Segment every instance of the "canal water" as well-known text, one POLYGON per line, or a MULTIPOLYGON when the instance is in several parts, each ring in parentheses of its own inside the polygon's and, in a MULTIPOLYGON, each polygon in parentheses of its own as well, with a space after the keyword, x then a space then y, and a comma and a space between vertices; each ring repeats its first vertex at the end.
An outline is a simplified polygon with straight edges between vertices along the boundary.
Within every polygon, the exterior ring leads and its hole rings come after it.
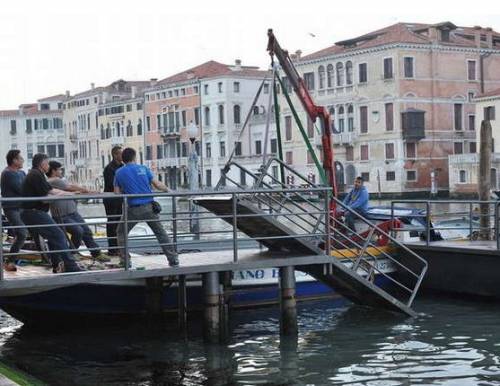
POLYGON ((409 319, 391 313, 348 304, 325 301, 299 305, 299 339, 280 338, 277 308, 233 312, 231 318, 231 336, 226 344, 205 345, 199 333, 201 325, 191 321, 191 328, 185 338, 173 328, 157 329, 146 328, 142 325, 120 326, 107 326, 51 331, 25 328, 5 314, 0 314, 0 361, 15 366, 51 385, 326 385, 499 385, 500 379, 500 310, 496 304, 474 301, 423 297, 417 301, 415 307, 421 316, 409 319))

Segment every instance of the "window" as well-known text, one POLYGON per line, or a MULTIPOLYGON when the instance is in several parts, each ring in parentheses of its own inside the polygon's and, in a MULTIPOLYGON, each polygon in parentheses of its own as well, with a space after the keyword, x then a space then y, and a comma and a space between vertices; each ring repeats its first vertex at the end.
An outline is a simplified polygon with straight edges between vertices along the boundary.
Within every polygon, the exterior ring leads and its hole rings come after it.
POLYGON ((181 116, 182 124, 183 127, 186 127, 187 123, 186 111, 185 110, 181 112, 181 116))
POLYGON ((242 154, 242 146, 241 142, 235 142, 235 156, 241 156, 242 154))
POLYGON ((16 134, 17 131, 16 120, 11 120, 10 123, 10 134, 16 134))
POLYGON ((455 104, 454 105, 454 126, 455 130, 463 130, 462 122, 462 118, 463 106, 462 104, 457 103, 455 104))
POLYGON ((181 145, 181 157, 187 157, 188 149, 187 142, 182 142, 181 145))
POLYGON ((414 58, 412 57, 404 57, 404 77, 407 78, 414 78, 414 58))
POLYGON ((219 144, 220 146, 219 150, 220 154, 220 157, 224 157, 226 156, 225 141, 221 141, 219 144))
POLYGON ((291 151, 287 151, 285 155, 285 160, 287 165, 289 165, 293 164, 293 152, 291 151))
POLYGON ((495 120, 495 106, 488 106, 484 108, 484 120, 495 120))
POLYGON ((218 92, 221 93, 223 92, 223 84, 224 83, 220 82, 218 84, 218 92))
POLYGON ((157 145, 157 159, 163 159, 163 145, 157 145))
POLYGON ((304 73, 304 82, 308 90, 314 90, 314 73, 312 72, 308 72, 310 73, 304 73))
POLYGON ((325 68, 322 64, 318 69, 318 75, 319 89, 323 89, 325 86, 325 68))
POLYGON ((264 94, 269 94, 269 84, 267 83, 265 83, 263 87, 263 90, 264 94))
POLYGON ((142 119, 140 118, 138 119, 137 130, 137 135, 140 136, 142 135, 142 119))
POLYGON ((367 63, 360 63, 358 66, 358 71, 359 83, 366 83, 367 81, 367 63))
POLYGON ((354 147, 352 146, 347 146, 346 149, 346 161, 353 161, 354 159, 354 147))
POLYGON ((467 66, 468 80, 471 81, 475 81, 476 79, 476 61, 474 60, 468 60, 467 62, 467 66))
MULTIPOLYGON (((160 130, 161 126, 162 128, 161 121, 161 115, 159 114, 157 114, 156 118, 157 130, 160 130)), ((166 117, 164 117, 164 123, 166 123, 166 117)))
POLYGON ((271 152, 272 154, 276 154, 277 152, 277 139, 274 139, 274 138, 270 140, 270 146, 271 152))
POLYGON ((151 160, 152 158, 152 147, 151 145, 147 145, 146 148, 146 160, 151 160))
POLYGON ((148 132, 151 130, 150 116, 146 116, 146 128, 148 132))
POLYGON ((360 159, 363 161, 368 161, 369 159, 369 146, 367 145, 360 145, 360 159))
POLYGON ((454 142, 454 154, 463 154, 463 143, 461 142, 454 142))
POLYGON ((311 155, 310 151, 307 151, 307 164, 313 164, 314 162, 312 154, 311 155))
POLYGON ((243 186, 247 185, 246 184, 246 172, 242 169, 240 169, 240 184, 243 186))
POLYGON ((385 156, 386 160, 391 160, 395 158, 395 156, 394 143, 386 143, 385 146, 385 156))
POLYGON ((416 158, 416 151, 417 151, 415 142, 407 142, 406 145, 406 158, 416 158))
POLYGON ((30 119, 26 119, 26 131, 27 133, 31 133, 32 131, 32 120, 30 119))
POLYGON ((406 180, 411 182, 412 181, 416 181, 417 179, 417 172, 414 170, 407 170, 406 175, 406 180))
POLYGON ((200 110, 198 107, 194 109, 194 111, 195 125, 197 125, 198 126, 200 122, 200 110))
POLYGON ((290 141, 292 138, 292 117, 290 116, 285 116, 285 140, 290 141))
POLYGON ((63 158, 64 156, 64 144, 59 144, 57 145, 58 149, 58 156, 59 158, 63 158))
POLYGON ((344 82, 344 67, 342 62, 338 62, 336 65, 336 70, 337 86, 343 86, 344 82))
POLYGON ((395 172, 393 171, 387 171, 386 174, 386 181, 395 181, 396 177, 395 179, 395 172))
POLYGON ((262 152, 261 140, 256 140, 255 143, 255 154, 259 155, 263 153, 262 152))
POLYGON ((468 92, 468 102, 472 102, 474 97, 475 97, 475 93, 473 91, 469 91, 471 92, 468 92))
POLYGON ((208 95, 209 93, 209 86, 210 85, 206 84, 204 86, 204 95, 208 95))
POLYGON ((345 69, 346 67, 346 85, 351 85, 353 82, 353 66, 351 61, 347 61, 346 64, 345 69))
POLYGON ((204 118, 205 118, 204 122, 205 126, 210 126, 210 107, 206 106, 204 110, 204 118))
POLYGON ((393 109, 393 104, 391 103, 386 103, 385 106, 385 114, 386 130, 389 131, 393 131, 394 129, 393 109))
POLYGON ((467 181, 467 175, 465 170, 460 170, 459 173, 459 182, 462 183, 466 183, 467 181))
POLYGON ((219 125, 223 125, 224 123, 224 105, 219 105, 218 107, 218 111, 219 125))
POLYGON ((338 111, 338 132, 342 133, 342 131, 343 133, 345 128, 344 125, 344 112, 345 110, 343 106, 339 106, 338 111))
POLYGON ((241 123, 240 110, 240 106, 238 105, 234 105, 233 108, 233 112, 234 122, 235 124, 239 124, 241 123))
POLYGON ((240 82, 233 82, 233 89, 234 93, 239 93, 240 91, 240 82))
POLYGON ((43 145, 38 145, 37 148, 37 153, 45 153, 45 146, 43 145))
POLYGON ((57 157, 57 148, 55 144, 49 144, 51 145, 47 145, 47 155, 52 158, 57 157))
POLYGON ((314 124, 312 120, 308 117, 307 120, 307 130, 308 138, 313 138, 314 136, 314 124))
POLYGON ((383 74, 384 79, 392 79, 393 77, 393 65, 392 58, 384 58, 383 62, 384 64, 384 76, 383 74))
POLYGON ((362 178, 364 182, 369 182, 370 180, 370 173, 368 172, 362 172, 361 174, 361 178, 362 178))
POLYGON ((476 142, 470 142, 469 145, 469 153, 476 153, 477 151, 477 147, 476 142))
POLYGON ((211 158, 211 143, 206 143, 205 146, 206 146, 205 157, 210 158, 211 158))
POLYGON ((328 64, 327 67, 327 87, 329 88, 333 87, 334 83, 334 68, 332 64, 328 64))
POLYGON ((469 114, 468 117, 468 127, 470 131, 474 131, 475 129, 475 115, 473 114, 469 114))
POLYGON ((368 111, 367 106, 361 106, 359 110, 360 112, 360 132, 363 133, 368 133, 368 111))
POLYGON ((212 178, 211 171, 212 170, 208 169, 205 171, 206 179, 206 185, 207 187, 211 187, 212 185, 212 178))

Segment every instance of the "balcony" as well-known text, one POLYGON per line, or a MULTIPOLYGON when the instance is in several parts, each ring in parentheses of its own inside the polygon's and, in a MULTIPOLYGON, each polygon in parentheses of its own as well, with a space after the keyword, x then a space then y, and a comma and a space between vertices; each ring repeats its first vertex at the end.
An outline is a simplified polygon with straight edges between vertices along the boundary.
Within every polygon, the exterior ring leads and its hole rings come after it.
POLYGON ((174 128, 176 127, 169 127, 171 128, 163 127, 159 129, 160 133, 160 134, 163 139, 176 138, 180 136, 180 127, 174 128))
POLYGON ((167 158, 159 159, 156 161, 158 169, 164 169, 168 168, 175 167, 179 168, 183 166, 187 166, 188 161, 188 157, 178 157, 176 158, 167 158))
POLYGON ((87 159, 81 158, 79 158, 74 160, 76 168, 82 168, 87 166, 87 159))
POLYGON ((76 142, 77 140, 77 135, 74 133, 73 133, 69 135, 69 138, 71 142, 76 142))
POLYGON ((353 131, 354 132, 346 132, 335 134, 333 134, 333 145, 349 145, 353 143, 357 138, 358 137, 358 133, 353 131))

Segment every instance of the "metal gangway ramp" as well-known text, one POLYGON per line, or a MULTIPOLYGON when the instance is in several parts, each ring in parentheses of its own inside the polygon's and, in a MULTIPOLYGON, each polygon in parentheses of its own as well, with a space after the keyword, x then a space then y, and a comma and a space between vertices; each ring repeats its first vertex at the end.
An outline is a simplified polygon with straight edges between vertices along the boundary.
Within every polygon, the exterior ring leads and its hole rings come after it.
MULTIPOLYGON (((295 268, 326 284, 345 297, 358 304, 380 307, 414 316, 415 312, 410 308, 427 269, 426 261, 400 243, 386 232, 358 214, 359 220, 364 223, 366 230, 361 233, 353 233, 339 220, 329 215, 329 197, 315 197, 315 185, 276 158, 272 158, 260 169, 259 173, 254 173, 235 162, 228 164, 216 189, 220 191, 229 184, 249 192, 243 196, 231 194, 226 196, 202 197, 195 198, 196 203, 224 220, 231 225, 273 251, 280 251, 295 256, 332 255, 331 263, 325 265, 307 264, 295 268), (287 193, 287 186, 279 181, 275 174, 277 166, 285 171, 301 184, 309 185, 301 194, 296 191, 287 193), (388 259, 400 272, 404 271, 406 278, 413 278, 402 282, 381 270, 379 264, 380 259, 388 259), (411 269, 400 262, 394 252, 401 247, 412 259, 411 269), (235 176, 241 177, 244 173, 246 181, 253 180, 253 185, 249 188, 236 181, 235 176), (384 285, 375 280, 376 276, 383 279, 384 285), (284 188, 282 193, 275 192, 278 187, 284 188), (388 245, 381 246, 382 240, 389 241, 388 245), (266 193, 265 188, 274 190, 266 193)), ((342 203, 334 198, 338 206, 350 211, 342 203)))

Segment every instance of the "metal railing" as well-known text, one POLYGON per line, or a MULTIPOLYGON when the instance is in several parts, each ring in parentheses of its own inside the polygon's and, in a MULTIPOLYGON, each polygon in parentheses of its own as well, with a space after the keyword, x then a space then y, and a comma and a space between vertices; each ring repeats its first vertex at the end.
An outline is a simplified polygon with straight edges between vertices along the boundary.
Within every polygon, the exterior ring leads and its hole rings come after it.
POLYGON ((393 234, 404 232, 419 232, 421 239, 425 241, 427 246, 434 240, 447 239, 458 239, 474 241, 477 240, 495 240, 496 249, 500 251, 500 221, 500 201, 460 200, 396 200, 391 202, 391 219, 395 218, 395 207, 400 204, 417 209, 425 209, 424 213, 420 214, 408 215, 409 218, 415 218, 422 224, 423 230, 421 228, 406 226, 404 228, 392 229, 393 234))
POLYGON ((366 279, 379 286, 374 280, 376 275, 383 276, 397 288, 401 290, 398 299, 410 307, 427 270, 427 263, 424 259, 404 245, 394 237, 331 195, 331 190, 326 194, 316 195, 320 186, 312 183, 308 178, 276 158, 271 158, 256 173, 235 162, 228 163, 215 190, 228 187, 228 183, 239 189, 247 189, 241 182, 243 174, 246 182, 253 181, 253 189, 268 189, 253 194, 248 198, 263 210, 272 213, 278 212, 284 215, 279 219, 293 230, 306 233, 322 229, 327 236, 322 240, 326 255, 332 254, 352 261, 351 269, 362 274, 366 279), (346 225, 331 209, 333 205, 342 209, 345 215, 351 216, 367 229, 363 232, 357 232, 346 225), (379 260, 383 258, 389 261, 410 280, 402 281, 380 269, 379 260), (286 177, 292 176, 295 184, 309 187, 305 190, 288 192, 290 185, 282 182, 288 178, 279 179, 279 172, 285 173, 286 177), (396 246, 407 255, 411 265, 402 263, 394 251, 390 251, 381 244, 396 246), (318 216, 319 212, 327 215, 318 216), (293 219, 288 215, 293 213, 293 219), (235 180, 238 176, 240 181, 235 180))
MULTIPOLYGON (((239 213, 236 204, 239 200, 250 195, 258 197, 262 194, 291 194, 306 193, 306 189, 294 188, 285 190, 254 189, 250 192, 239 190, 180 192, 125 195, 126 194, 98 194, 63 196, 0 198, 0 211, 5 204, 14 202, 20 206, 24 203, 39 201, 50 203, 68 200, 83 201, 94 199, 112 198, 118 200, 122 200, 122 207, 123 215, 112 218, 105 218, 103 206, 101 219, 94 217, 83 217, 84 220, 93 219, 92 223, 80 222, 17 226, 0 223, 0 280, 4 280, 4 260, 9 259, 19 260, 37 255, 42 259, 43 255, 54 253, 90 253, 96 250, 119 250, 124 260, 123 270, 130 270, 130 253, 142 252, 164 246, 170 247, 181 253, 185 247, 194 250, 212 244, 219 244, 223 242, 232 244, 233 256, 232 261, 238 264, 240 248, 244 248, 250 241, 263 240, 263 237, 253 238, 243 234, 237 228, 238 221, 254 215, 239 213), (98 249, 79 246, 71 248, 68 240, 68 248, 57 250, 29 250, 23 249, 15 254, 3 249, 8 245, 4 240, 4 234, 19 228, 29 228, 30 233, 37 234, 37 229, 44 228, 61 228, 65 234, 68 227, 85 225, 93 227, 104 226, 108 224, 117 224, 127 229, 128 225, 131 220, 129 216, 129 203, 131 199, 150 197, 163 202, 163 210, 158 217, 140 221, 160 222, 171 239, 168 243, 151 242, 151 235, 138 235, 130 234, 124 240, 124 244, 114 247, 100 244, 98 249), (231 213, 225 216, 219 216, 203 210, 193 213, 187 207, 188 200, 194 197, 204 197, 207 196, 217 196, 230 197, 235 204, 231 213), (200 233, 195 235, 189 230, 189 223, 195 219, 200 222, 200 233), (226 219, 232 219, 233 226, 227 224, 226 219)), ((320 240, 326 236, 325 229, 318 228, 314 229, 301 227, 299 232, 289 235, 269 236, 268 239, 282 239, 313 238, 320 240)), ((300 224, 300 219, 305 214, 301 211, 287 210, 286 212, 276 211, 270 211, 258 216, 276 219, 286 217, 290 221, 300 224)), ((326 217, 328 213, 325 208, 319 208, 314 215, 326 217)), ((330 188, 316 188, 315 193, 326 195, 330 188)), ((108 271, 107 266, 93 271, 97 274, 101 271, 108 271)))

